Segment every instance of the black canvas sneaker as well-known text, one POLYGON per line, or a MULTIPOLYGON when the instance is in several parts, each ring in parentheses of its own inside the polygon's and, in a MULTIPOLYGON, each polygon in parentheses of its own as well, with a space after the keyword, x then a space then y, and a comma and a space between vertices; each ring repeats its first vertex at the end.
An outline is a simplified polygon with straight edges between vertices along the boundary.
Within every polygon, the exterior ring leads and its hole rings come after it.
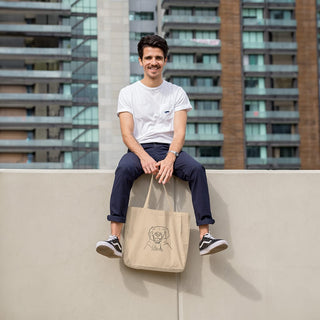
POLYGON ((110 258, 117 258, 122 257, 122 247, 120 242, 117 236, 109 236, 108 240, 106 241, 101 241, 97 242, 96 247, 96 251, 101 254, 110 258))
POLYGON ((216 253, 220 251, 224 250, 228 248, 228 244, 225 240, 221 239, 215 239, 210 233, 206 233, 203 237, 199 244, 200 255, 204 255, 216 253))

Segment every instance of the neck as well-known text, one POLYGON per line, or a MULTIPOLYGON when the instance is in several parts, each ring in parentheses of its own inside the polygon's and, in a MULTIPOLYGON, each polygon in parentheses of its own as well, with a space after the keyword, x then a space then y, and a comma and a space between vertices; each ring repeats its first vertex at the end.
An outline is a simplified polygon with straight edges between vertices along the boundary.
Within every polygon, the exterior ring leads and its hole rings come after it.
POLYGON ((148 87, 157 87, 161 85, 163 81, 162 77, 161 77, 158 79, 153 79, 146 77, 144 77, 141 81, 142 84, 148 87))

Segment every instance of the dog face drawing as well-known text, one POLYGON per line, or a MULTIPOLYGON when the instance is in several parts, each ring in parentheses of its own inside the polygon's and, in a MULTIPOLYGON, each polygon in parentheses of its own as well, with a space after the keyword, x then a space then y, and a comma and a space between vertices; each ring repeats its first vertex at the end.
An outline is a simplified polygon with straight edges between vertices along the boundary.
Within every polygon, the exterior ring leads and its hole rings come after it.
POLYGON ((147 248, 147 246, 149 247, 153 250, 159 250, 161 251, 165 248, 163 247, 167 247, 171 248, 169 243, 168 240, 169 236, 169 232, 168 228, 160 226, 152 226, 148 232, 149 240, 146 245, 147 248))

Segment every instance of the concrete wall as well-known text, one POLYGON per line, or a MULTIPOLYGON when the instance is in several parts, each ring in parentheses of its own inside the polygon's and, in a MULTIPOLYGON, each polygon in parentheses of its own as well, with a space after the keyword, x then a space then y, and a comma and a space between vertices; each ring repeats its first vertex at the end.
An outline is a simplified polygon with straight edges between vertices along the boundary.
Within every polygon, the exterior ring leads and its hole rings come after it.
MULTIPOLYGON (((186 183, 176 180, 169 185, 169 193, 175 196, 176 210, 190 211, 192 224, 188 259, 185 271, 180 275, 131 270, 124 266, 121 260, 110 260, 94 252, 96 241, 104 238, 109 231, 105 219, 113 178, 113 171, 19 171, 1 170, 0 175, 0 320, 40 320, 75 319, 80 320, 133 319, 228 320, 269 319, 320 320, 319 292, 320 282, 319 224, 320 171, 208 171, 208 175, 212 206, 217 223, 211 230, 218 237, 223 237, 229 241, 230 249, 212 256, 200 257, 198 253, 198 234, 193 217, 189 193, 186 183)), ((142 205, 148 179, 144 176, 135 183, 131 201, 132 205, 142 205)), ((158 184, 154 203, 162 204, 161 186, 158 184)))

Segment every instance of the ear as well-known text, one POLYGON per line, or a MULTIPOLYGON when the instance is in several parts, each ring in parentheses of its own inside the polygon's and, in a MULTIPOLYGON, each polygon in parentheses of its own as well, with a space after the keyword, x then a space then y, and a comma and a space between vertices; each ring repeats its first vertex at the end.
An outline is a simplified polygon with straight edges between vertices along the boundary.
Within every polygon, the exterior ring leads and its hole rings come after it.
POLYGON ((168 57, 167 59, 167 56, 164 60, 164 65, 166 65, 168 57))
POLYGON ((139 56, 139 62, 140 66, 143 66, 141 58, 139 56))

